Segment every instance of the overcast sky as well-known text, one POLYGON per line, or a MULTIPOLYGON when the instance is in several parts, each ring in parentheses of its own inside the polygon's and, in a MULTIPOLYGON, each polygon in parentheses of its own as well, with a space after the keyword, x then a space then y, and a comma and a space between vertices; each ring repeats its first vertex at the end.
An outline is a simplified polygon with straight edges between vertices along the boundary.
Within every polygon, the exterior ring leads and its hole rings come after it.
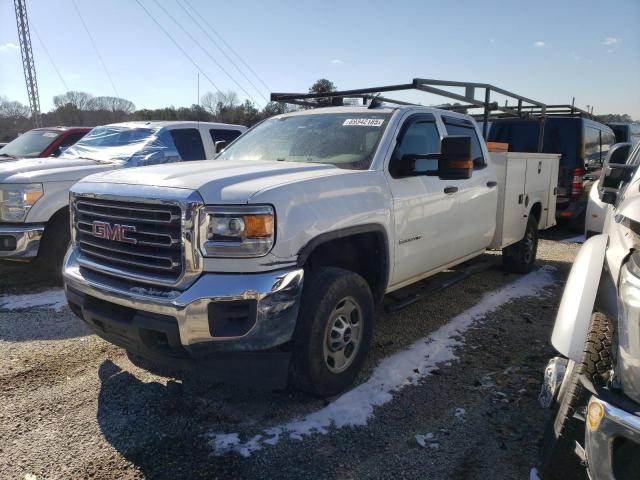
MULTIPOLYGON (((640 120, 640 0, 606 2, 593 0, 373 1, 273 1, 138 0, 200 68, 200 91, 235 90, 241 98, 252 98, 261 106, 270 91, 304 91, 318 78, 327 77, 342 89, 408 82, 415 77, 485 82, 549 103, 569 103, 575 95, 577 106, 595 105, 595 113, 628 113, 640 120), (255 78, 209 29, 207 37, 180 5, 198 19, 185 2, 190 3, 257 74, 255 78), (235 65, 208 38, 215 39, 235 65)), ((117 95, 133 101, 138 108, 187 105, 197 102, 197 68, 134 0, 75 0, 95 44, 95 50, 71 0, 27 0, 42 110, 50 110, 53 96, 68 89, 85 91, 95 95, 117 95)), ((27 103, 12 0, 0 0, 0 95, 27 103)), ((408 96, 429 105, 443 100, 408 96)))

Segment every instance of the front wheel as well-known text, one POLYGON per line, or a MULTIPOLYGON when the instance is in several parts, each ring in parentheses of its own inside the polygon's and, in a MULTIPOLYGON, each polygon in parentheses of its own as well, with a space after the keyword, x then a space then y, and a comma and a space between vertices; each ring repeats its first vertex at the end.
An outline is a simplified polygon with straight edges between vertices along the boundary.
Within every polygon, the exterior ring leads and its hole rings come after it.
POLYGON ((64 210, 54 215, 47 224, 39 248, 37 262, 41 268, 43 275, 50 280, 61 283, 62 281, 62 275, 63 261, 71 240, 68 211, 64 210))
POLYGON ((373 298, 367 282, 358 274, 338 268, 326 267, 309 274, 305 282, 298 322, 293 341, 293 352, 291 370, 291 379, 294 387, 320 397, 326 398, 340 393, 352 384, 361 369, 368 352, 373 334, 374 308, 373 298))
POLYGON ((530 215, 526 225, 524 237, 518 242, 503 249, 502 253, 503 263, 507 271, 517 273, 529 273, 533 268, 536 260, 538 241, 538 219, 534 216, 530 215))
POLYGON ((591 324, 585 345, 582 362, 569 362, 551 417, 547 424, 542 440, 541 449, 541 477, 546 480, 585 479, 585 471, 580 465, 574 450, 576 440, 584 439, 585 424, 574 416, 579 409, 586 406, 590 394, 579 380, 584 374, 596 385, 603 385, 607 380, 611 365, 611 355, 612 325, 608 318, 602 314, 597 312, 592 315, 591 324))

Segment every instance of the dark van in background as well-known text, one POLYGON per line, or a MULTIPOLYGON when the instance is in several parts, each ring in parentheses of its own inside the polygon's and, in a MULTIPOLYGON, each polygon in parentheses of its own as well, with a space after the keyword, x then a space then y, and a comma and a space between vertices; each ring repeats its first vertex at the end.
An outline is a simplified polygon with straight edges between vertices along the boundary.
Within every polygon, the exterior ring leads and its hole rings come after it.
POLYGON ((608 125, 613 131, 615 135, 616 139, 616 143, 621 143, 628 142, 632 144, 632 148, 638 143, 640 143, 640 123, 608 123, 608 125))
MULTIPOLYGON (((573 229, 582 230, 590 186, 599 178, 599 172, 611 146, 616 143, 616 138, 612 129, 606 125, 587 118, 577 117, 548 117, 545 122, 543 146, 542 153, 561 153, 559 173, 556 216, 559 220, 570 224, 573 229)), ((537 152, 540 127, 540 119, 497 119, 492 121, 487 140, 493 142, 509 143, 509 151, 537 152)))

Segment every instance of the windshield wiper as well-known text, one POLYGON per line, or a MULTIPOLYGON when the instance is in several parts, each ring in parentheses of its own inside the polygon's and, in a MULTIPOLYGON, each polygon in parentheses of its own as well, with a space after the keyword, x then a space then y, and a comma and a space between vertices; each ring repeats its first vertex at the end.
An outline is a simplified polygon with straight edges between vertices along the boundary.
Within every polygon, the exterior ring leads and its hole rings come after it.
POLYGON ((10 154, 4 153, 0 153, 0 156, 4 157, 13 158, 18 158, 15 156, 10 154))

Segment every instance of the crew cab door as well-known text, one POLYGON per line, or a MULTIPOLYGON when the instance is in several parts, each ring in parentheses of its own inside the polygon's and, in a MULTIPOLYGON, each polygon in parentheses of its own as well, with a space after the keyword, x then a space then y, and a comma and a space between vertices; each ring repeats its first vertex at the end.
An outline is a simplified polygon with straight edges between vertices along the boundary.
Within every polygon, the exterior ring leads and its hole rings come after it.
POLYGON ((498 194, 496 171, 488 166, 488 153, 483 146, 474 123, 468 119, 443 115, 442 120, 447 135, 467 136, 471 138, 471 150, 474 166, 474 170, 471 178, 454 182, 458 189, 456 193, 458 214, 458 223, 453 227, 457 233, 456 243, 452 243, 450 247, 456 250, 458 257, 466 256, 485 249, 490 245, 493 238, 496 226, 498 194))
MULTIPOLYGON (((392 285, 397 285, 425 274, 455 260, 459 253, 451 246, 460 240, 460 229, 456 227, 463 219, 462 213, 457 206, 456 186, 461 181, 444 181, 435 176, 415 176, 399 177, 394 174, 394 162, 398 162, 402 155, 438 153, 440 149, 441 132, 434 116, 430 114, 414 114, 405 119, 398 133, 396 144, 388 165, 388 177, 393 200, 395 231, 395 264, 392 285)), ((437 160, 419 160, 426 162, 434 162, 433 170, 437 169, 437 160)))

